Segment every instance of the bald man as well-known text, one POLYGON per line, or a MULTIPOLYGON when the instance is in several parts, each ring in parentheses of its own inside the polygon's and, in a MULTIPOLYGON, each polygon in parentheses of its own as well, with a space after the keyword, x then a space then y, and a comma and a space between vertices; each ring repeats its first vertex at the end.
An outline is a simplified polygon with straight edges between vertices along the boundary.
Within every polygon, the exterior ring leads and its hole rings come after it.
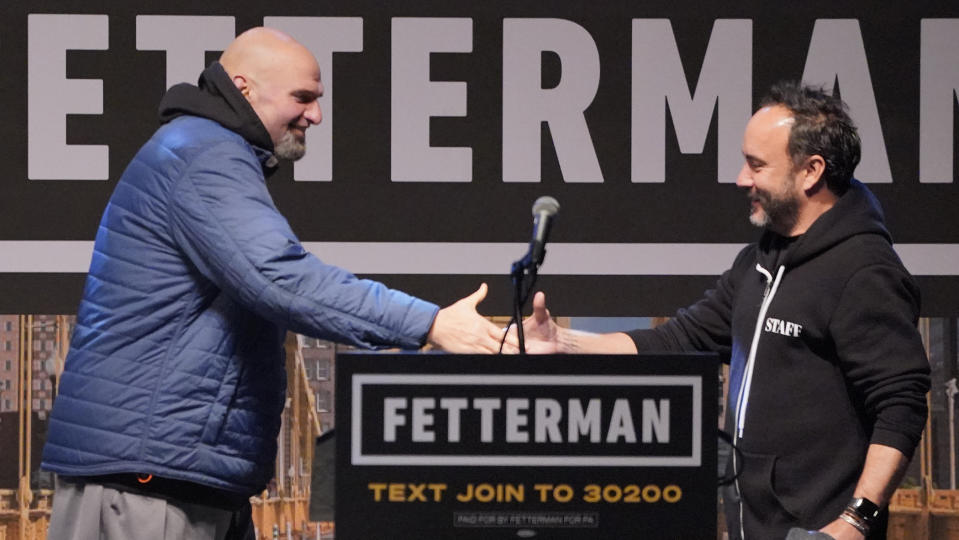
POLYGON ((478 315, 476 305, 486 294, 485 284, 474 294, 444 309, 322 262, 304 249, 269 196, 266 179, 281 159, 295 160, 305 155, 305 130, 323 120, 317 99, 324 93, 319 68, 309 50, 279 31, 259 27, 240 35, 200 77, 198 86, 183 84, 172 87, 160 102, 161 127, 138 152, 119 181, 102 218, 72 340, 51 418, 41 467, 59 475, 49 538, 162 539, 246 537, 250 534, 249 497, 262 491, 273 475, 286 383, 283 343, 288 331, 370 348, 391 346, 415 349, 427 343, 454 352, 495 352, 502 331, 478 315))
POLYGON ((225 51, 220 60, 222 67, 230 76, 235 86, 249 102, 273 141, 275 154, 282 159, 297 160, 305 154, 305 131, 311 125, 321 123, 322 114, 317 101, 324 91, 317 62, 307 49, 281 32, 266 28, 257 28, 244 33, 225 51))

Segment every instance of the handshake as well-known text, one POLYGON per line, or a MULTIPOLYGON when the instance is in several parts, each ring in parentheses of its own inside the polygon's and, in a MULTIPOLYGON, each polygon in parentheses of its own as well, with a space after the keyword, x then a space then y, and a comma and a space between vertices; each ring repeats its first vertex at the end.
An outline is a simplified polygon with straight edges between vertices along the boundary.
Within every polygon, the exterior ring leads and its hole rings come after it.
MULTIPOLYGON (((502 349, 502 353, 513 354, 520 352, 516 329, 512 327, 500 328, 479 314, 476 307, 486 296, 488 288, 485 282, 472 294, 439 311, 427 336, 428 343, 437 348, 454 353, 498 353, 502 349)), ((562 328, 551 319, 544 292, 537 292, 533 299, 533 313, 522 322, 525 340, 526 353, 533 354, 580 353, 605 354, 634 354, 638 351, 631 338, 624 333, 594 334, 562 328)))

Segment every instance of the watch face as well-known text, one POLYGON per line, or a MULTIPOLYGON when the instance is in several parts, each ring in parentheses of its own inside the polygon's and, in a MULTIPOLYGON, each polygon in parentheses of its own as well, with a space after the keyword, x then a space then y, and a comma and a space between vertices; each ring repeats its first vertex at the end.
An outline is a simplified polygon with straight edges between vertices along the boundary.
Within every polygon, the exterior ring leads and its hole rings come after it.
POLYGON ((863 516, 870 519, 878 517, 880 511, 879 506, 867 499, 863 498, 854 498, 851 503, 850 506, 863 516))

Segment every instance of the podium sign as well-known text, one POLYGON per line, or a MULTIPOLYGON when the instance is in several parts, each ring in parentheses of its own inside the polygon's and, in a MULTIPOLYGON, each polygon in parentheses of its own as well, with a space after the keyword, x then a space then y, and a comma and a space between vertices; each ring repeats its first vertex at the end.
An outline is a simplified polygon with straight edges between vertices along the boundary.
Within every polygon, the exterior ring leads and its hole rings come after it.
POLYGON ((338 539, 502 538, 558 537, 567 538, 715 538, 716 524, 716 443, 717 361, 715 355, 563 355, 540 357, 365 353, 340 356, 336 372, 337 475, 335 516, 338 539))

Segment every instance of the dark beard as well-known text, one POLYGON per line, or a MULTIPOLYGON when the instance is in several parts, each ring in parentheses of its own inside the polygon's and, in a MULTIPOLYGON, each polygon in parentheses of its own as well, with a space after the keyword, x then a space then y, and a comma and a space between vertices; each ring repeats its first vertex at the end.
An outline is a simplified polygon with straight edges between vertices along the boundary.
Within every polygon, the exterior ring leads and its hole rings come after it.
POLYGON ((799 204, 795 197, 791 196, 773 197, 769 192, 757 190, 750 198, 757 198, 764 214, 765 219, 760 222, 754 221, 751 216, 750 221, 755 225, 768 228, 773 231, 784 235, 788 234, 794 227, 798 220, 799 204))

